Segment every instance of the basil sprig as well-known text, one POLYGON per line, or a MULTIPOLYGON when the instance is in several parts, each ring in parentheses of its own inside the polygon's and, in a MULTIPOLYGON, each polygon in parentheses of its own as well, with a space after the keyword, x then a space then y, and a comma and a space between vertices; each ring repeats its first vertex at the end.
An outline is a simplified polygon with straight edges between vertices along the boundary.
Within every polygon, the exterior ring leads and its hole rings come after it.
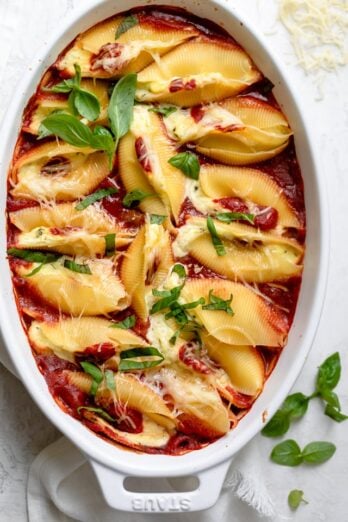
POLYGON ((120 363, 118 367, 119 371, 126 371, 139 370, 154 367, 162 363, 164 357, 155 347, 149 346, 151 347, 144 347, 134 348, 120 352, 120 363))
POLYGON ((118 193, 118 189, 114 187, 109 187, 107 188, 103 188, 98 190, 87 196, 82 200, 75 206, 75 209, 80 211, 83 210, 89 206, 102 199, 111 195, 118 193))
POLYGON ((54 253, 48 252, 35 251, 15 248, 11 248, 6 251, 9 255, 34 263, 41 263, 36 267, 25 277, 30 277, 38 273, 45 264, 53 263, 59 259, 63 255, 54 253))
POLYGON ((75 260, 65 259, 64 262, 64 267, 74 272, 78 273, 91 275, 92 273, 88 265, 86 264, 79 264, 74 261, 75 260))
POLYGON ((115 138, 115 149, 117 149, 118 143, 121 137, 122 137, 129 131, 133 116, 133 110, 137 79, 137 75, 132 73, 125 76, 120 79, 115 86, 112 92, 108 108, 108 115, 110 122, 111 129, 115 138))
POLYGON ((304 492, 301 490, 293 489, 295 490, 290 491, 288 497, 288 502, 289 506, 292 510, 296 510, 302 502, 303 503, 308 504, 308 502, 303 498, 304 492))
POLYGON ((336 451, 335 445, 329 442, 323 441, 317 441, 307 444, 302 451, 296 441, 290 439, 285 441, 284 441, 274 447, 271 453, 270 457, 272 461, 280 465, 289 466, 297 466, 304 462, 314 464, 320 464, 330 459, 336 451))
POLYGON ((65 80, 53 86, 50 91, 58 93, 70 93, 68 100, 69 107, 74 115, 78 114, 90 121, 94 121, 100 116, 100 103, 97 97, 92 93, 80 87, 81 77, 81 69, 78 64, 74 64, 75 71, 75 75, 73 78, 65 80))
POLYGON ((203 310, 219 310, 224 311, 230 315, 234 315, 234 313, 230 305, 234 296, 231 294, 229 299, 225 300, 213 294, 213 290, 209 290, 209 304, 205 304, 202 307, 203 310))
POLYGON ((104 236, 105 244, 105 255, 108 257, 113 256, 115 252, 116 248, 116 234, 114 233, 109 233, 111 234, 107 234, 104 236))
POLYGON ((130 16, 125 17, 118 27, 115 34, 115 40, 117 40, 120 36, 139 23, 138 17, 134 15, 130 15, 130 16))
POLYGON ((85 406, 81 406, 77 408, 77 412, 79 413, 83 410, 89 411, 95 413, 96 413, 105 420, 109 422, 116 422, 116 419, 114 418, 110 415, 104 410, 100 408, 94 407, 85 406))
POLYGON ((223 222, 230 223, 234 221, 238 221, 240 220, 247 221, 251 224, 254 224, 254 218, 255 218, 254 214, 249 213, 233 212, 218 212, 220 213, 216 213, 215 217, 219 220, 223 222))
POLYGON ((315 391, 311 395, 307 396, 302 393, 298 392, 288 396, 279 410, 275 414, 262 430, 262 434, 266 436, 273 437, 279 436, 285 434, 288 430, 292 420, 299 419, 307 412, 309 401, 316 397, 320 398, 325 404, 324 414, 337 422, 342 422, 348 419, 348 416, 343 414, 340 410, 340 403, 337 395, 333 390, 339 382, 341 371, 341 365, 338 351, 327 358, 319 367, 318 372, 315 391))
POLYGON ((140 189, 134 189, 125 195, 122 201, 123 205, 127 208, 133 208, 139 204, 142 200, 148 197, 153 196, 153 194, 151 193, 146 192, 140 189))
POLYGON ((136 319, 135 315, 130 315, 123 320, 115 323, 113 323, 109 326, 112 328, 127 329, 132 328, 134 327, 136 323, 136 319))
POLYGON ((167 117, 171 114, 177 111, 177 107, 175 106, 155 106, 148 109, 149 112, 154 112, 159 114, 165 117, 167 117))
POLYGON ((213 245, 218 256, 222 256, 226 255, 226 251, 224 246, 223 243, 218 235, 213 219, 209 216, 208 215, 207 222, 207 228, 210 234, 212 241, 213 245))
POLYGON ((177 154, 169 159, 168 163, 182 171, 185 176, 189 178, 197 180, 199 177, 200 168, 200 164, 198 158, 195 153, 189 152, 183 152, 177 154))

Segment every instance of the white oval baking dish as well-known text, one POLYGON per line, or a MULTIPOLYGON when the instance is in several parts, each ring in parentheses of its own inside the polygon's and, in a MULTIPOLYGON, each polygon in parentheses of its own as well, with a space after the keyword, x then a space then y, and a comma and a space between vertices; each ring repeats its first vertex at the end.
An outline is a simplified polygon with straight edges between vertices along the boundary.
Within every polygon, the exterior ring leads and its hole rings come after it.
POLYGON ((6 198, 6 177, 21 121, 22 112, 46 68, 55 60, 58 54, 79 32, 116 13, 141 5, 141 0, 111 0, 92 0, 73 14, 70 19, 43 48, 25 75, 11 103, 0 135, 1 199, 3 208, 0 217, 0 324, 7 349, 18 374, 36 403, 61 432, 72 440, 90 461, 95 471, 106 500, 112 507, 128 511, 148 511, 155 512, 192 511, 206 509, 216 502, 228 467, 234 454, 242 447, 262 428, 265 412, 270 417, 286 396, 300 371, 312 343, 319 319, 325 292, 328 254, 328 230, 323 182, 318 174, 308 132, 303 117, 305 111, 291 87, 291 82, 282 63, 272 53, 263 39, 235 7, 228 5, 225 0, 155 0, 150 3, 185 7, 194 14, 211 20, 227 29, 247 51, 262 71, 275 85, 274 93, 289 120, 295 135, 296 149, 304 180, 307 215, 307 245, 303 281, 296 313, 288 343, 262 393, 248 414, 231 433, 203 449, 180 456, 138 454, 115 446, 102 440, 61 410, 56 404, 48 391, 46 384, 36 365, 18 316, 6 254, 6 225, 4 209, 6 198), (186 493, 134 493, 125 489, 123 483, 126 476, 151 477, 171 477, 195 474, 201 482, 197 490, 186 493))

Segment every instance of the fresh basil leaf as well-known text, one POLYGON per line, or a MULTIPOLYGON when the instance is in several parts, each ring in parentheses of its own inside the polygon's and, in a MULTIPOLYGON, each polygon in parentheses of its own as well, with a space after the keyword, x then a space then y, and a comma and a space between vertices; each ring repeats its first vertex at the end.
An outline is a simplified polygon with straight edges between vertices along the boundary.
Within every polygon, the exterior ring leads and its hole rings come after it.
POLYGON ((63 255, 49 252, 34 251, 30 250, 20 249, 15 248, 11 248, 7 250, 8 254, 15 257, 20 258, 29 262, 32 262, 44 264, 52 263, 58 260, 63 255))
POLYGON ((286 433, 290 426, 290 418, 288 413, 281 410, 278 410, 264 427, 261 432, 264 436, 271 437, 275 437, 280 436, 286 433))
POLYGON ((296 489, 291 491, 290 492, 288 496, 288 502, 289 506, 292 510, 296 510, 299 506, 301 502, 305 503, 309 503, 303 498, 304 492, 301 490, 296 489))
POLYGON ((89 393, 90 395, 95 396, 98 390, 99 386, 98 382, 94 380, 93 380, 91 384, 91 389, 90 387, 89 393))
POLYGON ((95 407, 81 406, 77 408, 77 412, 79 413, 83 410, 90 411, 94 413, 96 413, 105 420, 109 422, 115 422, 116 420, 105 411, 100 408, 95 407))
POLYGON ((99 367, 94 364, 87 361, 82 361, 80 364, 83 369, 85 373, 89 374, 93 379, 95 381, 99 384, 102 382, 103 378, 103 373, 100 369, 99 367))
POLYGON ((123 320, 119 322, 113 323, 109 326, 112 328, 128 329, 134 327, 136 323, 136 319, 135 315, 130 315, 123 320))
POLYGON ((338 351, 330 356, 320 365, 317 378, 316 386, 318 391, 321 392, 322 389, 334 389, 338 383, 341 375, 341 366, 340 357, 338 351))
POLYGON ((307 411, 310 398, 299 392, 297 392, 288 396, 285 400, 281 408, 284 412, 289 413, 290 419, 294 419, 302 417, 307 411))
POLYGON ((149 112, 154 112, 160 114, 165 117, 167 117, 171 114, 177 111, 178 108, 175 106, 155 106, 155 107, 148 108, 149 112))
POLYGON ((43 89, 51 92, 60 93, 69 93, 74 87, 74 80, 72 79, 66 79, 59 83, 48 89, 43 89))
POLYGON ((168 160, 168 163, 182 171, 186 177, 197 180, 199 177, 200 168, 200 164, 198 158, 194 153, 188 152, 179 153, 168 160))
POLYGON ((138 205, 141 201, 147 197, 153 196, 153 194, 151 193, 146 192, 140 189, 135 189, 125 195, 122 201, 123 205, 127 208, 132 208, 138 205))
POLYGON ((75 93, 74 100, 74 105, 79 114, 83 117, 90 121, 95 121, 99 117, 100 113, 100 103, 97 97, 92 93, 86 90, 82 89, 78 89, 75 93))
POLYGON ((209 216, 208 215, 207 222, 207 228, 210 234, 212 241, 214 247, 218 256, 222 256, 226 255, 226 251, 222 241, 221 240, 217 233, 213 219, 209 216))
POLYGON ((147 347, 143 348, 135 348, 128 350, 122 351, 120 354, 120 363, 118 367, 119 371, 128 371, 153 367, 158 365, 164 360, 164 356, 154 347, 147 347), (152 359, 142 360, 145 357, 152 357, 152 359), (153 359, 154 356, 157 359, 153 359))
POLYGON ((74 116, 78 116, 78 113, 79 115, 77 108, 75 107, 75 103, 76 89, 72 90, 68 98, 68 104, 69 112, 74 116))
POLYGON ((114 194, 118 193, 118 189, 114 187, 109 187, 107 188, 102 188, 87 196, 76 205, 75 208, 77 210, 83 210, 92 204, 104 198, 114 194))
POLYGON ((72 79, 73 83, 76 88, 80 88, 81 76, 81 68, 79 64, 78 63, 74 63, 75 76, 72 79))
POLYGON ((107 388, 114 391, 116 390, 116 386, 114 376, 114 372, 108 369, 105 372, 105 383, 107 388))
POLYGON ((79 264, 72 260, 66 259, 64 261, 64 267, 74 272, 91 275, 92 273, 88 265, 86 264, 79 264))
POLYGON ((116 148, 120 138, 128 132, 133 116, 133 110, 136 87, 137 79, 137 74, 128 74, 120 79, 114 87, 110 100, 108 108, 108 114, 112 131, 116 140, 116 148))
POLYGON ((348 416, 342 413, 337 409, 331 405, 329 404, 327 404, 325 410, 325 415, 326 415, 337 422, 342 422, 348 419, 348 416))
POLYGON ((254 214, 249 213, 233 212, 220 212, 215 215, 217 219, 223 222, 229 223, 231 222, 240 220, 247 221, 251 224, 254 224, 254 218, 255 218, 254 214))
POLYGON ((41 263, 28 274, 25 276, 26 278, 31 277, 38 273, 44 265, 46 263, 41 263))
POLYGON ((320 392, 320 394, 321 398, 331 406, 340 410, 340 404, 339 399, 337 395, 334 391, 327 388, 323 388, 320 392))
POLYGON ((230 302, 231 304, 233 297, 231 293, 229 300, 225 300, 213 294, 213 290, 209 290, 209 304, 205 304, 202 308, 204 310, 218 310, 227 312, 230 315, 234 315, 234 313, 230 305, 230 302))
POLYGON ((150 224, 162 224, 165 220, 167 216, 163 215, 150 214, 150 224))
POLYGON ((92 131, 85 125, 72 115, 63 113, 51 114, 42 121, 42 125, 49 131, 71 145, 78 147, 90 147, 92 136, 92 131))
POLYGON ((301 450, 296 441, 290 439, 282 442, 275 446, 272 451, 270 457, 272 461, 278 464, 286 466, 296 466, 300 464, 303 460, 301 450))
POLYGON ((162 296, 162 299, 159 299, 152 307, 149 314, 153 314, 162 310, 169 307, 172 303, 176 302, 184 285, 179 286, 174 288, 169 291, 161 291, 153 290, 152 292, 154 296, 162 296))
POLYGON ((317 442, 312 442, 306 445, 302 452, 302 456, 304 461, 309 463, 313 463, 317 464, 322 463, 328 460, 332 457, 336 450, 335 445, 329 442, 319 441, 315 441, 317 442))
POLYGON ((178 277, 185 278, 186 276, 186 271, 184 265, 180 264, 181 263, 176 263, 173 267, 172 272, 173 272, 180 276, 178 277))
POLYGON ((115 253, 116 247, 116 235, 115 233, 111 233, 104 236, 105 244, 105 255, 107 256, 111 256, 115 253))
POLYGON ((115 35, 115 40, 116 40, 123 34, 130 29, 135 26, 139 23, 138 17, 134 15, 130 15, 125 18, 124 19, 120 24, 117 29, 115 35))

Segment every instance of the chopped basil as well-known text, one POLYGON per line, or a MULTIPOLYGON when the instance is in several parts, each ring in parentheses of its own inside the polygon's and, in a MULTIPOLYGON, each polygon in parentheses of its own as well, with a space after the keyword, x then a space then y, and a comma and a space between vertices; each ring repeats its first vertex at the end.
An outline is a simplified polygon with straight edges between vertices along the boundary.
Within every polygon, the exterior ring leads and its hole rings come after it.
POLYGON ((104 236, 105 244, 105 252, 106 256, 111 256, 115 253, 116 245, 116 235, 115 233, 111 233, 104 236))
POLYGON ((107 187, 109 188, 104 188, 100 189, 89 195, 79 202, 75 207, 76 210, 83 210, 92 204, 93 204, 98 201, 113 194, 118 193, 118 189, 114 187, 107 187))
POLYGON ((66 259, 64 261, 64 267, 74 272, 91 275, 92 273, 88 265, 86 264, 79 264, 72 260, 66 259))
POLYGON ((209 216, 208 215, 207 222, 207 227, 209 232, 211 236, 212 242, 218 256, 222 256, 226 255, 226 251, 222 241, 221 240, 217 233, 213 219, 209 216))
POLYGON ((169 307, 172 303, 176 302, 184 285, 180 285, 171 289, 172 290, 164 291, 152 290, 153 295, 159 297, 163 297, 157 301, 152 307, 150 311, 150 315, 156 313, 164 309, 169 307))
POLYGON ((209 304, 205 304, 202 308, 204 310, 220 310, 224 311, 230 315, 234 315, 234 313, 230 305, 232 301, 233 297, 232 293, 227 301, 223 299, 218 296, 213 295, 213 290, 209 290, 209 304))
POLYGON ((190 152, 183 152, 179 153, 168 160, 168 163, 182 171, 185 176, 195 180, 199 179, 200 165, 198 158, 194 153, 190 152))
POLYGON ((153 194, 151 193, 146 192, 140 189, 135 189, 125 195, 122 201, 123 205, 127 208, 132 208, 138 205, 141 201, 147 197, 153 196, 153 194))
POLYGON ((173 272, 180 276, 178 277, 185 278, 186 276, 186 271, 184 265, 178 263, 176 264, 175 264, 172 270, 172 272, 173 272))
POLYGON ((120 358, 121 360, 119 366, 119 371, 128 371, 149 368, 159 365, 164 360, 164 356, 154 347, 148 347, 140 348, 141 347, 122 351, 120 354, 120 358), (144 357, 151 357, 151 359, 144 360, 144 357))
POLYGON ((151 112, 154 112, 163 115, 164 117, 168 117, 171 114, 177 111, 177 107, 175 106, 157 106, 147 109, 151 112))
POLYGON ((290 492, 288 496, 288 503, 290 508, 294 510, 296 510, 299 506, 301 502, 308 504, 308 502, 303 498, 304 492, 301 490, 297 490, 295 489, 291 491, 290 492))
POLYGON ((115 35, 115 40, 116 40, 123 34, 135 26, 139 23, 138 17, 134 15, 130 15, 125 18, 124 19, 120 24, 117 29, 115 35))
POLYGON ((99 384, 102 382, 103 378, 103 373, 100 369, 99 367, 94 364, 87 361, 82 361, 80 364, 84 371, 87 373, 99 384))
POLYGON ((215 217, 220 221, 229 223, 235 221, 242 220, 247 221, 251 224, 254 224, 254 218, 255 218, 254 214, 249 213, 233 212, 220 212, 215 215, 215 217))
POLYGON ((42 263, 35 268, 28 274, 24 277, 28 277, 26 278, 33 276, 39 272, 44 265, 46 263, 42 263))
POLYGON ((133 110, 136 87, 137 79, 137 75, 132 73, 125 76, 120 79, 115 86, 112 92, 108 108, 108 116, 110 121, 110 125, 116 141, 115 147, 116 149, 120 138, 128 132, 133 116, 133 110))
POLYGON ((57 261, 63 255, 49 252, 45 252, 28 250, 15 248, 11 248, 7 250, 8 254, 15 257, 20 258, 29 262, 32 262, 44 264, 51 263, 57 261))
POLYGON ((114 372, 108 369, 105 372, 105 383, 107 388, 113 391, 117 390, 116 389, 116 386, 114 378, 114 372))
POLYGON ((162 224, 165 220, 167 216, 165 215, 150 214, 150 224, 162 224))
POLYGON ((136 318, 135 315, 131 315, 127 317, 122 321, 114 323, 113 323, 109 326, 113 328, 126 329, 132 328, 134 327, 136 322, 136 318))
POLYGON ((105 411, 100 408, 95 407, 81 406, 77 408, 77 412, 80 413, 82 409, 83 410, 90 411, 94 413, 96 413, 100 416, 105 420, 109 422, 115 422, 116 420, 105 411))

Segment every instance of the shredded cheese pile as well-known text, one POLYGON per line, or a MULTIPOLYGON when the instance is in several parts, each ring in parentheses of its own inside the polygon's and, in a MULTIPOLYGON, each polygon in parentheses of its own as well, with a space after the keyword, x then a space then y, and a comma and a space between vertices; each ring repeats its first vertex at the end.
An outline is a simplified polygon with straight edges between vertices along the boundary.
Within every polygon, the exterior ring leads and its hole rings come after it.
POLYGON ((307 72, 334 71, 348 63, 348 0, 279 0, 279 16, 280 20, 290 33, 292 43, 300 66, 307 72))

